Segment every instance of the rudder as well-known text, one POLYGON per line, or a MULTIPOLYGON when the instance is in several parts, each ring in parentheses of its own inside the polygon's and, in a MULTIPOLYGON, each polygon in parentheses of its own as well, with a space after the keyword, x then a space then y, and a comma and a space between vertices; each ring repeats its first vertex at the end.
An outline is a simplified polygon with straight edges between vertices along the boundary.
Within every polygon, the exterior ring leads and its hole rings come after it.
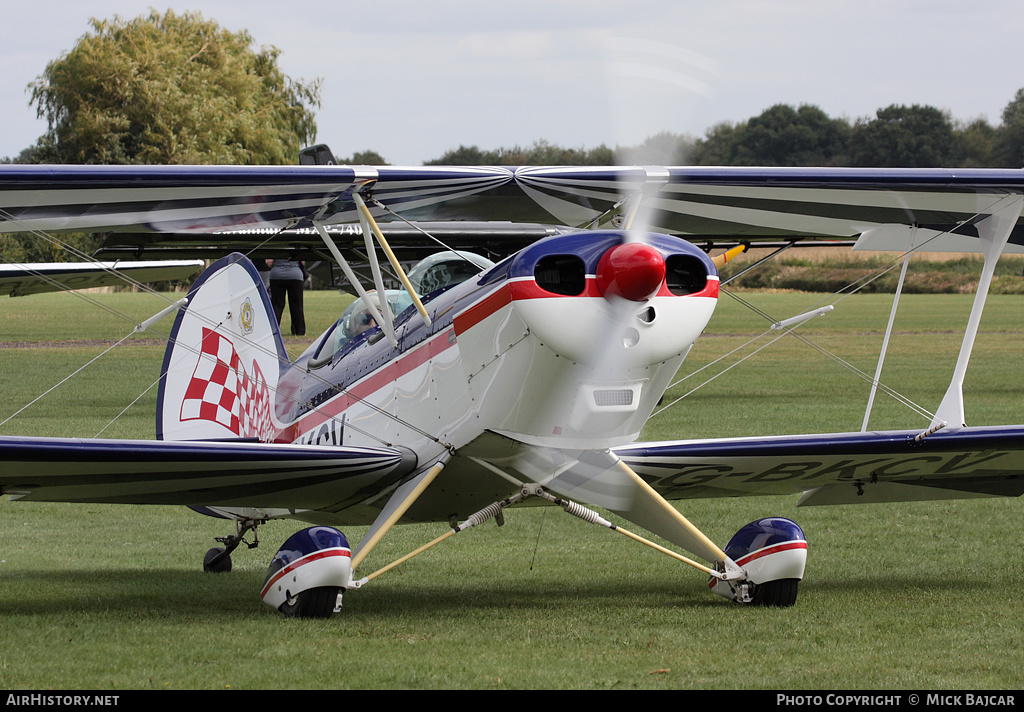
POLYGON ((243 255, 235 253, 213 263, 195 282, 189 292, 187 306, 177 314, 164 357, 157 407, 157 438, 161 440, 199 440, 253 438, 266 442, 273 440, 279 428, 274 415, 275 392, 281 373, 290 364, 268 293, 255 266, 243 255))

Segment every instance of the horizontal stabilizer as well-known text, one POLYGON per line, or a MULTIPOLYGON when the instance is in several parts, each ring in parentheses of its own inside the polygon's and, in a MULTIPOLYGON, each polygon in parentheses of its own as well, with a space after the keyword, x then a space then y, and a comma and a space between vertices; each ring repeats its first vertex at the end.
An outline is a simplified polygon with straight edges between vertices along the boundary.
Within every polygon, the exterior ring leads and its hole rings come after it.
POLYGON ((243 442, 186 442, 45 438, 0 436, 0 492, 21 500, 42 501, 282 508, 301 509, 343 508, 350 498, 362 499, 388 487, 413 470, 416 458, 406 451, 389 448, 335 447, 243 442))

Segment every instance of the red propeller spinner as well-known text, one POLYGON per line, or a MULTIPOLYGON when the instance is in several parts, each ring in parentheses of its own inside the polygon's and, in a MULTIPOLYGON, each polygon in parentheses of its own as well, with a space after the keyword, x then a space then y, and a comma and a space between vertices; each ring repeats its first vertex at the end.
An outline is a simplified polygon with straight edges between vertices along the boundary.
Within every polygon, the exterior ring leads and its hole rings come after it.
POLYGON ((650 245, 637 242, 621 243, 606 251, 599 260, 596 277, 597 286, 601 294, 606 297, 614 295, 636 302, 644 301, 657 293, 666 276, 666 264, 660 252, 650 245))

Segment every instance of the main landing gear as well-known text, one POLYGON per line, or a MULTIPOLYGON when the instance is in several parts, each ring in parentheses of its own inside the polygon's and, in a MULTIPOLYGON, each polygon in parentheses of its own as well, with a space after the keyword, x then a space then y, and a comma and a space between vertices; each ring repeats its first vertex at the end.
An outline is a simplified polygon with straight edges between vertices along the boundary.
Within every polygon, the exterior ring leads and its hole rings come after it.
MULTIPOLYGON (((349 544, 341 532, 330 527, 318 526, 305 529, 291 536, 276 553, 270 565, 261 593, 264 601, 288 617, 311 618, 326 618, 340 610, 342 590, 352 587, 349 544)), ((231 553, 243 543, 250 549, 260 546, 256 528, 267 520, 237 519, 235 535, 215 538, 222 546, 209 549, 204 556, 203 569, 209 573, 229 573, 232 567, 231 553), (245 538, 251 530, 252 542, 245 538)))
POLYGON ((796 601, 799 582, 803 576, 806 560, 807 544, 803 531, 791 520, 783 518, 765 518, 750 523, 739 530, 728 543, 724 552, 746 572, 746 580, 736 583, 713 578, 709 582, 711 590, 717 594, 736 601, 757 606, 778 607, 791 607, 796 601))
MULTIPOLYGON (((795 603, 806 560, 807 542, 799 526, 785 518, 764 518, 746 525, 735 534, 723 551, 726 560, 709 568, 607 521, 596 512, 577 503, 554 496, 535 484, 524 484, 519 492, 509 498, 489 505, 427 544, 365 577, 353 579, 354 563, 348 541, 342 531, 326 526, 313 526, 295 533, 278 550, 271 563, 261 591, 263 601, 288 617, 327 618, 340 610, 344 591, 359 588, 377 576, 401 564, 455 534, 493 519, 501 520, 504 509, 530 497, 539 497, 588 522, 608 528, 709 574, 709 587, 715 593, 731 600, 752 606, 787 607, 795 603)), ((217 539, 226 546, 211 549, 204 560, 204 570, 211 572, 230 571, 230 553, 244 541, 250 549, 258 546, 254 531, 261 521, 240 520, 235 535, 217 539), (249 529, 254 533, 254 543, 246 542, 244 538, 249 529)))

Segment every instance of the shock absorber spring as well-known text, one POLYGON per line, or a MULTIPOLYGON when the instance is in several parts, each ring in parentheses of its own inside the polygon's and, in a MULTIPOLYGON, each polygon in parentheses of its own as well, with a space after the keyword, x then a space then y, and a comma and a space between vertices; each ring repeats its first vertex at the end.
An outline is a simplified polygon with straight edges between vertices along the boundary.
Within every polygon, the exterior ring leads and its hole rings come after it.
POLYGON ((567 513, 580 518, 587 522, 614 529, 615 527, 608 521, 603 518, 594 511, 587 508, 575 502, 561 499, 556 501, 567 513))

